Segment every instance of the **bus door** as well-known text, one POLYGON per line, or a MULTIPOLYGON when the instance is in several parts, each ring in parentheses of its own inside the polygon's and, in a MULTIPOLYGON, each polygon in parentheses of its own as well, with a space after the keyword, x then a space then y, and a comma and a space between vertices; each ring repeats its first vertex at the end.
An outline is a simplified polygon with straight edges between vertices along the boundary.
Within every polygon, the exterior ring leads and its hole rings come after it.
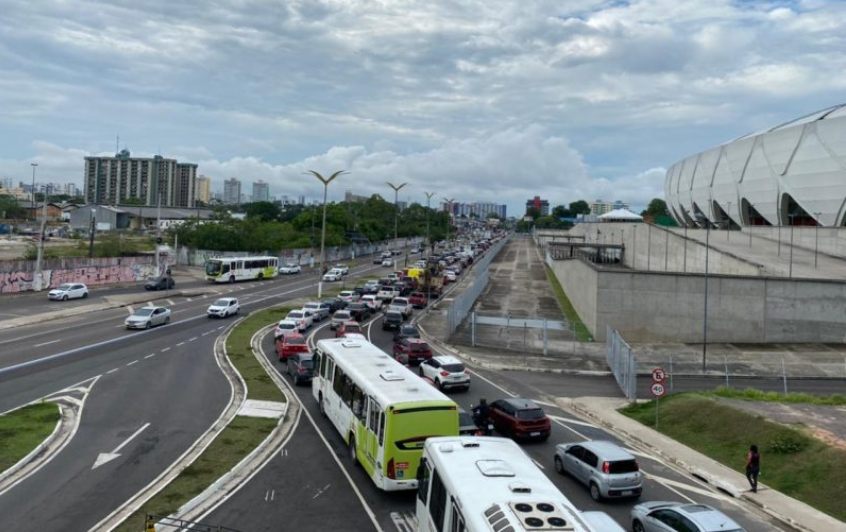
POLYGON ((367 397, 367 418, 365 435, 365 439, 363 440, 366 459, 370 462, 371 466, 375 467, 376 462, 379 461, 379 453, 380 447, 379 440, 380 416, 384 415, 379 404, 371 397, 367 397))

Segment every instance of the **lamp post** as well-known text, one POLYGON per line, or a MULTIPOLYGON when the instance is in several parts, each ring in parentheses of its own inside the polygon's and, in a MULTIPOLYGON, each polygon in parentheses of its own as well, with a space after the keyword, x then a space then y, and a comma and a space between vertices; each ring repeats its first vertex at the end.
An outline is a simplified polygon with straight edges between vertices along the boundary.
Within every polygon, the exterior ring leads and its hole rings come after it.
POLYGON ((89 258, 93 258, 94 250, 94 241, 96 225, 96 208, 92 206, 91 211, 90 225, 89 244, 89 258))
POLYGON ((455 198, 443 198, 445 202, 447 202, 448 207, 447 214, 447 219, 446 238, 447 244, 449 244, 451 219, 452 211, 452 204, 455 198))
POLYGON ((324 177, 316 171, 310 170, 306 172, 312 175, 322 182, 324 186, 323 206, 321 240, 320 259, 320 265, 318 283, 318 299, 322 298, 322 286, 323 272, 325 265, 325 240, 326 218, 326 206, 328 190, 328 186, 334 179, 343 174, 348 172, 341 170, 337 171, 328 177, 324 177))
POLYGON ((818 230, 820 223, 819 218, 822 212, 815 212, 814 214, 816 223, 815 228, 815 245, 814 266, 817 270, 818 262, 818 230))
POLYGON ((792 273, 793 251, 793 245, 794 223, 794 219, 796 215, 795 213, 793 214, 788 214, 788 217, 790 225, 790 242, 789 265, 789 273, 788 277, 792 279, 792 273))
POLYGON ((430 215, 430 204, 431 198, 436 194, 433 192, 424 192, 427 198, 426 224, 427 252, 426 254, 427 258, 431 256, 431 252, 432 244, 430 234, 430 221, 429 223, 430 215))
POLYGON ((398 192, 409 183, 403 183, 399 185, 395 185, 390 182, 385 182, 389 187, 394 190, 395 194, 395 200, 394 204, 395 208, 394 240, 393 247, 397 246, 398 234, 398 216, 399 212, 398 203, 398 192))
POLYGON ((710 247, 709 243, 710 229, 710 221, 702 215, 701 221, 705 223, 706 229, 706 241, 705 245, 706 249, 704 275, 704 290, 703 329, 703 339, 702 362, 702 371, 704 375, 706 370, 707 350, 707 328, 708 306, 708 283, 709 261, 709 251, 710 247))
POLYGON ((31 199, 31 204, 33 220, 37 219, 36 218, 35 195, 35 180, 36 168, 38 165, 38 163, 33 162, 29 164, 31 164, 32 170, 32 176, 31 199))

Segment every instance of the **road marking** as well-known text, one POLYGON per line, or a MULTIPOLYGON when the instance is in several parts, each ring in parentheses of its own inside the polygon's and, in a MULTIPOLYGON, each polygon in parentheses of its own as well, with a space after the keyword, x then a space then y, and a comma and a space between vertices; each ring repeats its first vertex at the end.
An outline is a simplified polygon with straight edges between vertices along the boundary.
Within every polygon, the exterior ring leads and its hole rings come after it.
POLYGON ((275 496, 275 489, 269 489, 266 491, 265 498, 265 502, 270 502, 274 500, 275 496))
POLYGON ((155 353, 152 353, 147 355, 143 358, 145 359, 148 359, 154 357, 155 355, 155 353))
POLYGON ((121 368, 114 368, 112 369, 107 371, 106 374, 110 374, 115 372, 119 370, 121 368))
POLYGON ((314 500, 320 496, 328 490, 330 486, 330 484, 328 484, 322 488, 318 489, 315 494, 312 498, 312 500, 314 500))
POLYGON ((201 336, 205 336, 212 333, 214 331, 207 331, 203 333, 202 332, 201 336))
POLYGON ((159 351, 163 353, 168 351, 172 348, 170 347, 167 347, 163 348, 159 351))
POLYGON ((95 461, 94 465, 92 466, 92 470, 119 457, 120 456, 119 451, 148 427, 151 423, 147 422, 128 438, 114 449, 111 453, 100 453, 95 461))
POLYGON ((533 458, 532 459, 532 460, 536 466, 540 468, 542 470, 546 469, 545 468, 542 464, 533 458))
POLYGON ((217 330, 222 330, 225 326, 222 325, 222 326, 217 327, 217 330))
POLYGON ((192 342, 198 339, 198 337, 194 336, 196 337, 191 337, 188 341, 188 342, 192 342))
POLYGON ((666 478, 653 475, 643 471, 644 476, 657 482, 691 503, 696 503, 693 499, 682 493, 675 488, 685 489, 701 495, 707 495, 716 498, 723 498, 728 500, 728 497, 724 496, 720 496, 715 492, 699 488, 666 478))
POLYGON ((126 364, 126 366, 131 366, 137 363, 139 361, 136 359, 126 364))
POLYGON ((186 298, 187 303, 188 302, 191 302, 192 300, 192 298, 186 298))
POLYGON ((390 516, 398 532, 413 532, 418 530, 416 517, 413 513, 404 511, 402 512, 391 512, 390 516))
POLYGON ((51 341, 36 344, 32 347, 39 347, 48 345, 62 341, 59 339, 51 341))
POLYGON ((175 304, 172 299, 167 299, 166 301, 170 306, 174 306, 175 304))
MULTIPOLYGON (((583 426, 594 428, 599 428, 598 426, 589 422, 558 416, 552 415, 548 415, 548 417, 562 422, 567 423, 583 426)), ((559 408, 555 405, 547 405, 552 407, 559 408)), ((533 402, 539 403, 539 401, 535 401, 533 402)))
POLYGON ((182 342, 178 342, 180 343, 176 344, 177 347, 180 346, 184 345, 186 342, 184 341, 182 342))

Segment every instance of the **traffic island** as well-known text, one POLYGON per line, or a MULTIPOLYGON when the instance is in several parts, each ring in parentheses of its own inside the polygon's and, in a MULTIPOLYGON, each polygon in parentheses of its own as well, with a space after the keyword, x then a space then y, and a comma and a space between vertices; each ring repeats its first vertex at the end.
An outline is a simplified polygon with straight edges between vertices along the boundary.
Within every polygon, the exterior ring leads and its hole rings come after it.
POLYGON ((0 415, 0 472, 0 490, 9 470, 39 448, 46 439, 57 429, 60 416, 59 407, 54 403, 43 402, 29 405, 0 415))

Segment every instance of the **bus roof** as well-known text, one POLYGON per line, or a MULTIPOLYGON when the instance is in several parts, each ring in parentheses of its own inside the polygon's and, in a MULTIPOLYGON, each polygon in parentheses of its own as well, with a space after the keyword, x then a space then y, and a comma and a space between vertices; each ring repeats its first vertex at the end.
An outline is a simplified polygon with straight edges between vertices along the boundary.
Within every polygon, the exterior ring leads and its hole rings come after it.
POLYGON ((363 339, 354 338, 323 339, 317 342, 317 347, 321 352, 331 354, 337 365, 360 385, 363 392, 375 398, 382 407, 412 402, 433 401, 454 402, 441 392, 421 379, 414 373, 373 344, 363 339))
POLYGON ((206 261, 220 261, 225 262, 239 260, 248 260, 271 259, 278 260, 278 257, 274 256, 222 256, 220 257, 209 257, 206 261))
POLYGON ((433 463, 449 493, 455 497, 459 504, 469 530, 493 530, 493 524, 506 519, 512 530, 521 531, 532 528, 524 526, 524 520, 534 517, 542 519, 546 531, 591 532, 595 530, 558 488, 546 477, 528 455, 511 439, 496 437, 477 437, 455 436, 451 437, 434 437, 426 439, 424 455, 433 463), (562 518, 566 524, 553 525, 550 518, 562 518), (555 507, 551 512, 544 504, 555 507))

